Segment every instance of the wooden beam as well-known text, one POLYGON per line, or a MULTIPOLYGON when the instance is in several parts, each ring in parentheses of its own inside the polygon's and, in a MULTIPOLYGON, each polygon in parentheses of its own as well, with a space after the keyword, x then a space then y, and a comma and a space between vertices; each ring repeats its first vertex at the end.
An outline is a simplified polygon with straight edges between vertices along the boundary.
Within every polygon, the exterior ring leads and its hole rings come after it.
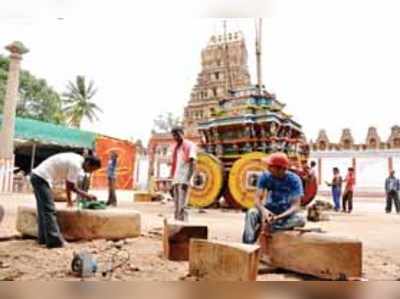
POLYGON ((275 267, 313 276, 320 278, 333 280, 346 279, 361 277, 362 273, 362 244, 359 240, 335 236, 330 234, 320 233, 306 232, 287 231, 272 234, 271 238, 264 239, 267 244, 262 246, 265 250, 271 265, 275 267))
POLYGON ((134 202, 152 202, 152 194, 151 196, 150 192, 144 191, 138 191, 134 193, 134 202))
POLYGON ((247 245, 239 243, 231 243, 193 239, 190 242, 189 267, 189 273, 193 276, 207 280, 220 281, 255 281, 257 278, 260 253, 260 247, 255 245, 247 245))
POLYGON ((208 239, 208 227, 204 225, 199 225, 176 221, 169 221, 165 220, 164 224, 163 243, 164 255, 168 260, 177 261, 189 261, 189 248, 190 240, 194 238, 197 239, 208 239))

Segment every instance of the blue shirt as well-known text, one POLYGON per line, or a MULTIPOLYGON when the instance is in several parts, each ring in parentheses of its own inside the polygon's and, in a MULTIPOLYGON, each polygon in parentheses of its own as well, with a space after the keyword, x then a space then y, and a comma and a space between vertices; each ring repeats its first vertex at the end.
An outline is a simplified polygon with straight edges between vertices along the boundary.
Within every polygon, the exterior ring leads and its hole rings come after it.
POLYGON ((400 191, 400 181, 395 177, 390 177, 386 179, 385 187, 386 193, 390 192, 391 191, 400 191))
POLYGON ((115 159, 110 159, 108 163, 107 172, 108 178, 114 179, 115 177, 116 179, 116 174, 117 160, 115 159))
POLYGON ((270 211, 275 214, 280 214, 288 210, 292 205, 295 200, 304 196, 304 191, 302 182, 299 176, 296 174, 288 171, 285 177, 281 179, 273 176, 269 172, 265 172, 260 176, 257 187, 260 189, 268 191, 268 195, 266 199, 265 207, 270 211))

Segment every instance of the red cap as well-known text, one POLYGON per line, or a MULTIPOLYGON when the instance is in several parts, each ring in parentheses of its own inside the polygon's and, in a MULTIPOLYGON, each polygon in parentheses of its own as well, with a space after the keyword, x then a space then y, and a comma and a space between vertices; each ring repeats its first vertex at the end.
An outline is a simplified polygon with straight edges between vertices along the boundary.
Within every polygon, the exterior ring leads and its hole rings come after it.
POLYGON ((266 159, 266 163, 270 166, 285 168, 287 169, 289 166, 289 160, 286 154, 282 153, 273 153, 266 159))

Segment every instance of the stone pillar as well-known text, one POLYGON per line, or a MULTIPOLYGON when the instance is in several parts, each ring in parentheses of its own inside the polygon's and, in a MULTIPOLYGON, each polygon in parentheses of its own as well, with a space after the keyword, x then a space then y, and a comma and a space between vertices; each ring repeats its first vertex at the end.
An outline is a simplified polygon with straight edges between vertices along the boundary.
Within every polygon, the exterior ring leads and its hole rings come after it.
POLYGON ((318 185, 321 185, 323 181, 322 174, 322 158, 319 158, 318 161, 318 185))
POLYGON ((388 168, 389 172, 387 173, 389 173, 394 170, 393 157, 389 157, 391 158, 388 158, 388 168))
POLYGON ((160 168, 161 166, 160 159, 161 158, 157 157, 156 170, 156 178, 160 178, 160 168))
POLYGON ((22 55, 28 52, 28 49, 20 42, 15 42, 5 47, 11 52, 6 94, 4 101, 3 120, 0 135, 0 193, 12 192, 14 160, 14 145, 15 123, 15 118, 18 95, 19 84, 20 64, 22 59, 22 55))
POLYGON ((149 147, 149 159, 148 176, 148 181, 150 181, 151 177, 154 176, 155 160, 155 155, 156 155, 155 151, 155 147, 153 146, 151 147, 149 147))
POLYGON ((356 179, 356 183, 358 182, 358 178, 357 165, 357 159, 354 157, 352 160, 352 167, 354 170, 354 174, 356 179))

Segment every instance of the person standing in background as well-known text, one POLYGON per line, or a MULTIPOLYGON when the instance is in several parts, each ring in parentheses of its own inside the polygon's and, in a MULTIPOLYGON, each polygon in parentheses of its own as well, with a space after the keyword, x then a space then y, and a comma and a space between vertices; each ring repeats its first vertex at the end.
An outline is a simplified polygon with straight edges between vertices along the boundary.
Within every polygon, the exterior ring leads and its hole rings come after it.
POLYGON ((171 133, 176 143, 173 152, 172 166, 171 170, 172 186, 172 192, 175 205, 175 220, 184 221, 188 221, 188 214, 186 210, 187 197, 191 180, 195 170, 195 165, 197 158, 197 152, 196 145, 190 141, 184 138, 184 132, 182 128, 176 127, 171 130, 171 133))
POLYGON ((343 194, 342 208, 344 213, 351 213, 353 209, 353 197, 354 193, 355 179, 354 168, 348 168, 348 172, 344 181, 346 183, 345 190, 343 194))
POLYGON ((340 202, 341 200, 342 186, 343 180, 341 176, 340 175, 340 170, 336 167, 334 168, 333 169, 333 178, 331 183, 327 182, 326 183, 328 186, 332 188, 332 195, 334 203, 335 211, 339 213, 341 204, 340 202))
POLYGON ((399 198, 400 184, 399 180, 395 177, 395 171, 390 171, 390 176, 386 179, 385 183, 386 201, 387 201, 386 206, 386 212, 387 214, 391 213, 393 203, 394 203, 397 214, 400 214, 400 203, 399 198))
POLYGON ((107 205, 110 206, 117 206, 116 185, 116 178, 117 164, 118 156, 115 152, 111 152, 110 155, 108 163, 107 171, 108 187, 108 198, 107 205))

